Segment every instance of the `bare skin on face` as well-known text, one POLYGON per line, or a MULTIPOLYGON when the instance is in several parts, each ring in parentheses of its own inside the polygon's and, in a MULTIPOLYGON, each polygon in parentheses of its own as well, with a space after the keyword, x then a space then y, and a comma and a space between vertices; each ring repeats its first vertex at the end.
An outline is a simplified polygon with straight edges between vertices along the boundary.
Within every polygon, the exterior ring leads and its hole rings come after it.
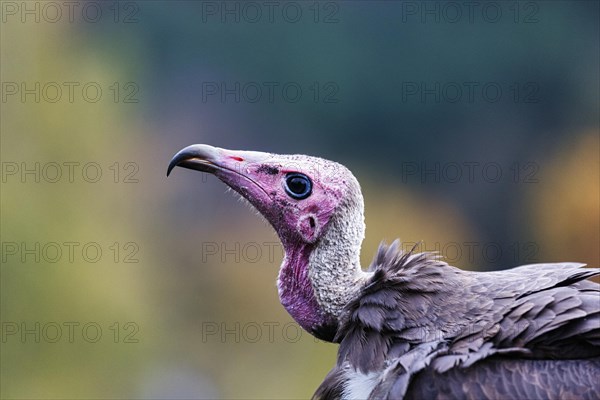
POLYGON ((258 152, 225 150, 205 145, 193 145, 182 150, 174 158, 169 168, 169 172, 176 166, 212 173, 247 200, 266 218, 276 231, 284 247, 285 254, 277 283, 281 303, 295 320, 305 329, 321 339, 331 341, 337 329, 337 321, 342 308, 356 293, 360 284, 368 274, 362 271, 359 260, 360 254, 359 250, 364 236, 364 206, 359 184, 351 173, 342 165, 314 157, 299 155, 277 155, 258 152))

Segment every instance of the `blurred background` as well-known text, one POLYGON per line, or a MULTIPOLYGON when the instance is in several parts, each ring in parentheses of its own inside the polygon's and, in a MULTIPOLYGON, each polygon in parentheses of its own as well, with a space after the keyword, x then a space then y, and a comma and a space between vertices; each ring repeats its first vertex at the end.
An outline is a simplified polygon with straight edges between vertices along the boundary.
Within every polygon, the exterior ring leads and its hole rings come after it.
POLYGON ((494 270, 532 262, 577 261, 599 266, 599 3, 595 1, 467 2, 408 1, 386 2, 63 1, 1 1, 1 101, 2 221, 0 396, 7 399, 75 399, 308 398, 335 361, 336 345, 319 342, 300 330, 279 304, 275 282, 283 254, 273 230, 210 176, 178 168, 167 180, 165 170, 172 155, 187 144, 206 143, 225 148, 315 155, 339 161, 351 169, 362 184, 366 203, 367 237, 363 245, 363 265, 369 264, 380 241, 401 238, 408 246, 420 241, 422 250, 440 251, 449 263, 465 269, 494 270))

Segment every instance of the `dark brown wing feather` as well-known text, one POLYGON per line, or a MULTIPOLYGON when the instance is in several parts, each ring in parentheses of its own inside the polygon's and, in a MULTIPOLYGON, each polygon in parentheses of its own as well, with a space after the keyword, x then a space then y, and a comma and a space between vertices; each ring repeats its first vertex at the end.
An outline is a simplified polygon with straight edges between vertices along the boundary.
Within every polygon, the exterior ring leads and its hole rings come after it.
MULTIPOLYGON (((369 270, 374 273, 357 298, 347 306, 341 318, 335 341, 340 343, 337 365, 317 392, 316 397, 331 398, 329 394, 340 394, 349 376, 344 371, 352 370, 362 374, 382 374, 372 393, 380 397, 401 397, 408 390, 416 390, 411 382, 417 375, 449 373, 448 378, 461 378, 464 384, 489 385, 496 378, 499 391, 504 384, 511 391, 526 385, 526 391, 541 390, 527 383, 533 381, 549 390, 579 393, 579 389, 569 387, 578 378, 545 379, 550 373, 564 367, 566 374, 574 375, 580 367, 565 367, 576 361, 600 356, 600 285, 585 280, 600 273, 599 269, 584 269, 582 264, 569 263, 528 265, 505 271, 486 273, 462 271, 428 255, 401 251, 398 241, 389 246, 381 245, 369 270), (521 382, 511 372, 516 369, 520 372, 521 382), (499 356, 505 357, 503 363, 496 364, 499 356), (487 367, 477 372, 484 363, 487 367)), ((600 374, 598 362, 585 362, 595 374, 600 374)))
MULTIPOLYGON (((514 399, 600 399, 600 358, 581 360, 514 360, 493 357, 467 369, 454 369, 442 374, 436 372, 431 368, 423 371, 415 376, 407 391, 405 399, 503 399, 507 400, 514 399)), ((394 393, 390 393, 388 399, 396 399, 394 393)))

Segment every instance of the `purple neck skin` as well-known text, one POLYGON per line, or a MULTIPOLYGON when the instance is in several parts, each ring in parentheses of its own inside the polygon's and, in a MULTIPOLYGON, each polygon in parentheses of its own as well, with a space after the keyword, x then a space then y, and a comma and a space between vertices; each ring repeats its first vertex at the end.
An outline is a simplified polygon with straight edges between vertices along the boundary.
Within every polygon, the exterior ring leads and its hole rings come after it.
POLYGON ((299 325, 304 329, 312 333, 320 327, 331 323, 332 318, 324 313, 317 301, 314 292, 308 273, 309 257, 312 250, 312 246, 297 243, 285 246, 286 250, 285 259, 280 271, 278 281, 280 300, 283 306, 299 325))

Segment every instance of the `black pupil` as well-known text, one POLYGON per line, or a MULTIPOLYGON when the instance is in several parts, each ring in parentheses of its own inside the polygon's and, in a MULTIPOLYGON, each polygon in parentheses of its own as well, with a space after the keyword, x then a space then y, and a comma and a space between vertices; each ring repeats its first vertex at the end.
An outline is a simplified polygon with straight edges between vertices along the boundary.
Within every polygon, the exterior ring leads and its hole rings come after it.
POLYGON ((300 174, 292 174, 287 177, 286 182, 286 188, 289 195, 294 198, 299 199, 303 199, 309 196, 311 192, 311 183, 308 177, 300 174))
POLYGON ((305 179, 298 177, 293 177, 288 180, 288 185, 291 191, 297 194, 302 194, 306 191, 307 187, 307 183, 305 179))

